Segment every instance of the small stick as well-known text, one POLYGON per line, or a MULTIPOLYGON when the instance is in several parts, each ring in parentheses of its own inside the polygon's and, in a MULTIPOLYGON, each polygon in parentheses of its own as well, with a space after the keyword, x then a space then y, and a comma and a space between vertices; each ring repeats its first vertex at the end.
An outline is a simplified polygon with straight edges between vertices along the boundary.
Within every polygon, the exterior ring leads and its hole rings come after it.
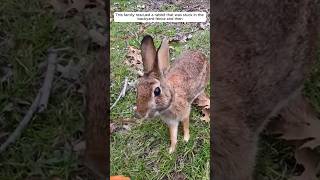
POLYGON ((55 67, 55 63, 57 55, 56 52, 51 51, 48 58, 48 66, 44 84, 43 85, 39 91, 36 97, 28 111, 19 124, 12 134, 9 137, 0 147, 0 153, 2 153, 10 144, 15 142, 17 138, 21 135, 22 132, 27 126, 33 116, 34 113, 39 112, 40 112, 39 109, 42 111, 47 105, 48 100, 51 86, 54 74, 55 67))
POLYGON ((6 149, 8 145, 14 142, 21 134, 23 129, 25 129, 32 117, 35 112, 37 111, 40 98, 40 93, 38 93, 30 108, 27 113, 19 124, 17 128, 15 130, 9 137, 1 146, 0 149, 0 153, 1 153, 6 149))
POLYGON ((41 112, 47 108, 48 101, 50 93, 51 87, 52 87, 52 83, 54 76, 55 66, 57 57, 57 53, 53 52, 54 53, 50 53, 48 59, 48 65, 46 74, 43 86, 42 87, 40 90, 41 97, 40 99, 38 112, 41 112))
POLYGON ((110 110, 117 104, 121 97, 124 97, 125 95, 128 83, 128 77, 125 77, 124 84, 124 85, 118 97, 111 107, 110 110))
POLYGON ((69 47, 64 47, 62 48, 51 48, 47 51, 50 53, 55 53, 61 51, 67 51, 72 49, 69 47))

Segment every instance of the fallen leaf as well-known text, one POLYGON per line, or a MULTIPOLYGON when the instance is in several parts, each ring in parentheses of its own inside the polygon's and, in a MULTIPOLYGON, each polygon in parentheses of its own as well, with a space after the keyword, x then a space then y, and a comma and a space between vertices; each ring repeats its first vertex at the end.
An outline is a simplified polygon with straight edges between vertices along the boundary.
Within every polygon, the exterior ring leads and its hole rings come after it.
POLYGON ((187 34, 177 34, 173 37, 169 38, 169 42, 179 42, 183 43, 187 41, 188 40, 189 40, 193 37, 191 33, 187 34))
POLYGON ((137 123, 137 120, 130 118, 119 118, 121 119, 116 119, 112 120, 112 122, 110 124, 110 134, 116 132, 126 132, 131 130, 132 126, 136 123, 137 123))
POLYGON ((143 66, 141 54, 141 50, 137 49, 136 48, 132 46, 128 46, 128 49, 126 57, 125 64, 126 64, 133 68, 138 75, 143 75, 143 66))
POLYGON ((110 123, 110 134, 114 132, 116 129, 115 123, 110 123))
POLYGON ((139 28, 139 30, 137 34, 139 35, 143 33, 146 29, 147 28, 145 24, 142 24, 139 28))
POLYGON ((199 95, 193 102, 193 104, 201 108, 201 112, 203 116, 200 119, 206 122, 210 122, 210 99, 207 95, 206 93, 203 93, 199 95))
POLYGON ((288 106, 282 109, 277 117, 273 118, 269 124, 267 128, 267 132, 273 134, 278 134, 282 135, 279 138, 287 140, 293 140, 296 142, 302 142, 296 146, 295 155, 296 161, 304 166, 304 172, 299 176, 292 177, 290 180, 316 180, 317 171, 317 167, 320 161, 319 157, 319 153, 312 149, 320 146, 320 133, 319 129, 320 125, 320 121, 317 117, 317 113, 315 112, 313 108, 302 94, 300 94, 288 103, 288 106))
POLYGON ((314 149, 320 145, 320 139, 318 138, 316 139, 314 139, 310 140, 302 145, 301 148, 305 148, 308 147, 312 149, 314 149))
POLYGON ((186 42, 187 38, 185 35, 181 35, 177 34, 177 35, 171 38, 169 38, 169 42, 186 42))
POLYGON ((107 41, 107 37, 102 34, 99 32, 95 30, 91 29, 90 31, 89 29, 89 35, 93 42, 94 42, 99 45, 103 47, 105 46, 107 41))
POLYGON ((68 64, 69 65, 63 66, 59 64, 57 66, 57 71, 61 73, 61 77, 66 78, 64 79, 74 80, 78 80, 80 75, 80 73, 82 69, 81 65, 76 63, 72 60, 70 60, 68 64))
POLYGON ((295 157, 298 164, 302 164, 303 165, 305 170, 303 172, 300 176, 296 176, 289 179, 290 180, 318 180, 317 175, 316 177, 317 171, 317 167, 319 163, 320 157, 319 159, 319 154, 312 150, 308 148, 301 148, 303 149, 298 149, 295 153, 295 157))
POLYGON ((298 140, 311 139, 305 142, 301 147, 307 147, 314 148, 320 145, 320 133, 319 129, 320 125, 320 121, 317 117, 317 113, 313 110, 312 106, 308 103, 302 95, 294 100, 284 109, 280 113, 281 116, 275 120, 271 122, 268 128, 269 133, 276 134, 281 134, 280 138, 287 140, 298 140))
POLYGON ((202 120, 208 123, 209 121, 210 123, 210 114, 209 109, 205 108, 204 107, 201 111, 204 116, 200 118, 202 120))
POLYGON ((207 27, 211 24, 208 22, 204 23, 201 23, 199 24, 200 28, 199 29, 203 30, 207 28, 205 27, 207 27))
POLYGON ((201 94, 194 100, 193 104, 195 104, 197 106, 206 108, 210 108, 210 98, 206 95, 208 94, 203 93, 201 94))

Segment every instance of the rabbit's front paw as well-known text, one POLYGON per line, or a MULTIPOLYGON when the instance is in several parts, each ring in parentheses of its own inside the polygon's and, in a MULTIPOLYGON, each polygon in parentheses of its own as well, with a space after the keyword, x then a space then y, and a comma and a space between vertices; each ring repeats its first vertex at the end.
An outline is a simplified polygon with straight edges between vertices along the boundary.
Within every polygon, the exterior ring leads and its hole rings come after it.
POLYGON ((170 147, 169 150, 169 154, 171 154, 175 151, 175 147, 170 147))
POLYGON ((188 133, 189 134, 184 134, 184 141, 187 142, 188 142, 190 138, 190 134, 188 133))

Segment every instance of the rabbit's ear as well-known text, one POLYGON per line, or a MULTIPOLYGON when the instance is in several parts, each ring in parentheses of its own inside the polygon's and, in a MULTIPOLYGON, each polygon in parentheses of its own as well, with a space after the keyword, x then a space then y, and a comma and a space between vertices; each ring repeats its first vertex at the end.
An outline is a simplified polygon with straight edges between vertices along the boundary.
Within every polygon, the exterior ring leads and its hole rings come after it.
POLYGON ((158 58, 158 65, 159 71, 161 74, 162 75, 168 70, 170 65, 169 64, 169 40, 166 38, 164 38, 159 49, 158 50, 157 56, 158 58))
POLYGON ((154 70, 156 59, 156 49, 154 45, 153 38, 149 35, 145 35, 141 42, 141 50, 143 65, 144 69, 144 73, 147 74, 153 70, 154 70))

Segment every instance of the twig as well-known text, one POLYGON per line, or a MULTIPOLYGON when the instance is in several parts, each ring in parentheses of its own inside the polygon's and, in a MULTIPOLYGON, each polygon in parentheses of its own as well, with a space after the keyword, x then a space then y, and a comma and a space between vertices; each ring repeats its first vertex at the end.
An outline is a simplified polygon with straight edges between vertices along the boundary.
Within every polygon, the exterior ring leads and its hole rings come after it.
POLYGON ((50 48, 48 51, 49 55, 51 53, 56 53, 60 51, 66 51, 71 50, 71 47, 65 47, 61 48, 50 48))
POLYGON ((10 144, 15 142, 17 138, 21 135, 22 132, 27 126, 33 116, 34 113, 39 112, 39 107, 41 111, 42 110, 47 106, 50 90, 53 78, 55 68, 55 64, 56 58, 57 57, 56 52, 52 52, 49 54, 48 61, 48 66, 44 84, 43 85, 39 91, 36 97, 28 111, 12 134, 9 137, 0 147, 0 153, 2 153, 10 144))
POLYGON ((124 97, 125 95, 128 83, 128 77, 125 77, 124 84, 124 85, 118 97, 111 107, 110 110, 117 104, 121 97, 124 97))
POLYGON ((51 87, 52 87, 52 83, 54 76, 55 66, 57 57, 57 53, 53 52, 54 53, 50 53, 48 59, 48 65, 46 74, 43 86, 42 87, 40 90, 40 95, 41 95, 38 112, 42 112, 43 110, 47 108, 48 101, 50 93, 51 87))
POLYGON ((8 145, 12 143, 20 136, 22 131, 27 125, 31 119, 33 115, 33 113, 37 111, 40 98, 40 93, 38 93, 35 99, 27 113, 19 124, 17 128, 15 130, 9 137, 1 146, 0 149, 0 153, 1 153, 6 149, 8 145))

